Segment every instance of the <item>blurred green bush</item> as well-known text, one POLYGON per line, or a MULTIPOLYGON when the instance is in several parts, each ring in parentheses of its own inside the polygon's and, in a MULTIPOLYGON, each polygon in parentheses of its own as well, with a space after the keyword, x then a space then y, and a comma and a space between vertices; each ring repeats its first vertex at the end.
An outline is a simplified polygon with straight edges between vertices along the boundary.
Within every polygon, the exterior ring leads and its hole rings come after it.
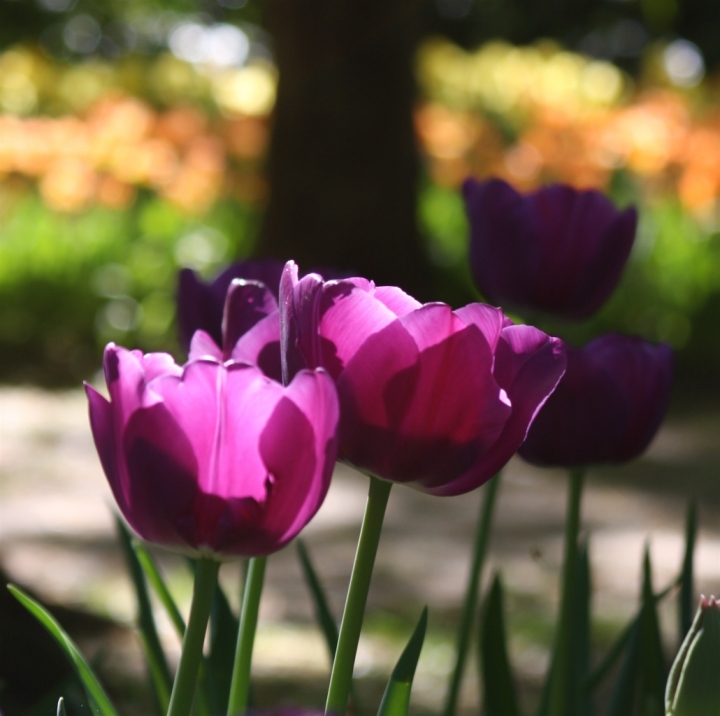
POLYGON ((141 196, 129 210, 114 210, 96 206, 80 214, 64 214, 48 209, 34 192, 19 197, 4 215, 0 247, 0 379, 7 381, 31 381, 47 385, 74 383, 93 374, 99 367, 102 348, 110 340, 149 350, 177 350, 174 322, 177 269, 186 265, 208 275, 233 258, 249 254, 257 224, 257 212, 238 203, 219 202, 201 219, 188 217, 167 201, 153 196, 141 196))

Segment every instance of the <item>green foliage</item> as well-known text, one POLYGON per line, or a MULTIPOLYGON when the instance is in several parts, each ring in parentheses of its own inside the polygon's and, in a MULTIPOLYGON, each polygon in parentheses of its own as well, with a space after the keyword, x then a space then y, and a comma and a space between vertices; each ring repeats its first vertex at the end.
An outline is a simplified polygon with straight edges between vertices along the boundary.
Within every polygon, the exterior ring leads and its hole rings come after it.
POLYGON ((174 322, 177 269, 187 264, 209 276, 222 265, 249 253, 257 220, 253 211, 242 206, 220 203, 201 219, 189 217, 161 198, 142 197, 133 208, 123 211, 94 207, 79 215, 60 214, 45 207, 37 196, 26 195, 16 201, 4 218, 0 239, 0 351, 5 355, 0 380, 33 380, 44 384, 75 383, 97 371, 103 346, 111 340, 146 350, 177 350, 174 322))
POLYGON ((412 635, 398 661, 391 675, 378 712, 378 716, 407 716, 409 708, 411 688, 424 640, 427 626, 427 607, 425 607, 412 635))
POLYGON ((111 702, 94 673, 83 657, 75 644, 53 616, 41 605, 16 586, 8 584, 8 589, 13 595, 49 632, 63 650, 73 665, 84 687, 94 713, 100 716, 118 716, 111 702))
POLYGON ((504 613, 502 585, 499 574, 496 574, 491 585, 481 616, 480 635, 480 661, 484 700, 485 716, 519 716, 520 710, 518 706, 514 680, 508 655, 504 613))
POLYGON ((167 711, 172 684, 169 667, 158 635, 144 572, 132 544, 132 538, 126 526, 120 517, 116 516, 116 527, 128 570, 134 586, 138 609, 137 618, 137 624, 159 712, 161 716, 167 711))

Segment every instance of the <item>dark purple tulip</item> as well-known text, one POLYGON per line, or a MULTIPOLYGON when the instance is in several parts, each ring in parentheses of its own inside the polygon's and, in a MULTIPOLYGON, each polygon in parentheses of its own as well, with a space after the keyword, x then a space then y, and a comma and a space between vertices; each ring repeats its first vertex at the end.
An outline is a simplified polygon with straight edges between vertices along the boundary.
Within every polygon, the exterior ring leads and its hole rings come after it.
POLYGON ((222 345, 221 326, 227 291, 234 279, 242 279, 263 283, 268 289, 273 298, 277 299, 279 283, 283 268, 282 262, 270 260, 252 260, 234 264, 224 270, 208 283, 203 282, 192 269, 183 269, 179 274, 178 307, 178 322, 181 346, 188 350, 196 330, 202 330, 211 336, 216 344, 222 345))
POLYGON ((266 555, 281 548, 296 535, 320 508, 329 487, 337 448, 338 402, 334 382, 323 371, 299 373, 287 388, 268 378, 256 367, 243 363, 202 358, 179 367, 168 354, 132 352, 111 344, 105 350, 104 366, 110 401, 86 385, 93 436, 105 472, 121 512, 132 528, 144 539, 184 553, 219 558, 266 555))
POLYGON ((499 309, 477 303, 455 311, 441 303, 422 304, 395 287, 378 287, 362 278, 325 282, 313 274, 297 281, 297 267, 289 261, 281 281, 280 296, 284 367, 288 375, 305 366, 322 366, 336 379, 341 406, 340 457, 386 480, 407 483, 435 495, 455 495, 467 492, 486 482, 510 459, 523 441, 532 418, 559 381, 565 366, 563 343, 530 326, 514 326, 499 309))
POLYGON ((570 319, 584 319, 596 312, 615 289, 631 251, 636 231, 637 213, 634 207, 619 212, 605 196, 594 190, 580 191, 564 185, 550 185, 524 196, 504 181, 497 179, 479 182, 469 178, 462 187, 471 229, 470 258, 472 271, 477 287, 487 299, 498 305, 542 311, 570 319))
POLYGON ((655 346, 637 337, 608 334, 595 339, 579 350, 567 345, 567 371, 556 389, 537 416, 519 453, 525 459, 534 464, 550 466, 578 467, 601 463, 620 463, 633 459, 644 451, 656 433, 667 411, 673 375, 673 353, 668 345, 655 346))

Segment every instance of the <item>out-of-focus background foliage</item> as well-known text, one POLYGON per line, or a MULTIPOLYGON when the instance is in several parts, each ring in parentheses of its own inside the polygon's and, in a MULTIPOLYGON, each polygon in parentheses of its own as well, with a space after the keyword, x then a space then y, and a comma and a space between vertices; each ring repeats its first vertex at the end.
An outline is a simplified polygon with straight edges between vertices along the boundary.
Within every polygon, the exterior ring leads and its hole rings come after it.
MULTIPOLYGON (((101 348, 109 339, 146 349, 175 349, 174 296, 177 269, 187 265, 209 276, 226 262, 252 255, 271 187, 265 172, 278 80, 276 39, 264 29, 263 4, 254 0, 95 2, 91 0, 0 0, 0 380, 70 385, 97 369, 101 348)), ((458 188, 465 176, 501 176, 526 191, 550 180, 603 189, 620 204, 638 203, 641 217, 637 245, 619 292, 590 326, 561 329, 579 341, 600 330, 617 329, 671 342, 679 351, 684 375, 709 376, 720 364, 720 144, 720 6, 712 0, 597 0, 585 3, 513 1, 434 0, 417 9, 415 132, 421 164, 416 212, 433 296, 457 303, 475 297, 466 268, 467 227, 458 188)))

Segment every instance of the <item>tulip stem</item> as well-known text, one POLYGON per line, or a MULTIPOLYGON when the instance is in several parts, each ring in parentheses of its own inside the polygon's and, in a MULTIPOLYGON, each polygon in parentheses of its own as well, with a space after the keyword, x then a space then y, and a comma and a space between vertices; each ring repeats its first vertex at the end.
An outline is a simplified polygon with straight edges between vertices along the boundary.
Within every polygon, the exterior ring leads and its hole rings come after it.
POLYGON ((455 716, 473 625, 477 609, 478 594, 482 570, 486 555, 497 492, 500 482, 500 473, 499 473, 487 483, 475 534, 474 548, 462 612, 457 635, 456 647, 455 664, 449 685, 443 716, 455 716))
POLYGON ((260 600, 263 587, 267 557, 256 557, 249 560, 242 601, 237 644, 228 707, 228 716, 235 716, 245 713, 248 703, 253 648, 257 625, 260 600))
POLYGON ((360 534, 339 634, 338 643, 331 674, 325 712, 337 716, 344 716, 351 687, 353 670, 372 573, 381 533, 383 521, 392 483, 381 480, 371 475, 367 504, 360 534))
POLYGON ((574 687, 571 673, 573 670, 572 657, 573 617, 575 584, 578 558, 578 538, 580 526, 581 501, 583 489, 584 470, 570 470, 569 477, 570 481, 565 528, 564 561, 562 578, 560 611, 555 638, 554 657, 550 667, 548 711, 549 716, 572 716, 575 712, 575 699, 569 690, 574 687))
POLYGON ((197 562, 190 615, 183 639, 181 655, 170 699, 167 716, 190 716, 196 689, 203 650, 203 645, 213 598, 217 583, 220 564, 217 560, 201 557, 197 562))

